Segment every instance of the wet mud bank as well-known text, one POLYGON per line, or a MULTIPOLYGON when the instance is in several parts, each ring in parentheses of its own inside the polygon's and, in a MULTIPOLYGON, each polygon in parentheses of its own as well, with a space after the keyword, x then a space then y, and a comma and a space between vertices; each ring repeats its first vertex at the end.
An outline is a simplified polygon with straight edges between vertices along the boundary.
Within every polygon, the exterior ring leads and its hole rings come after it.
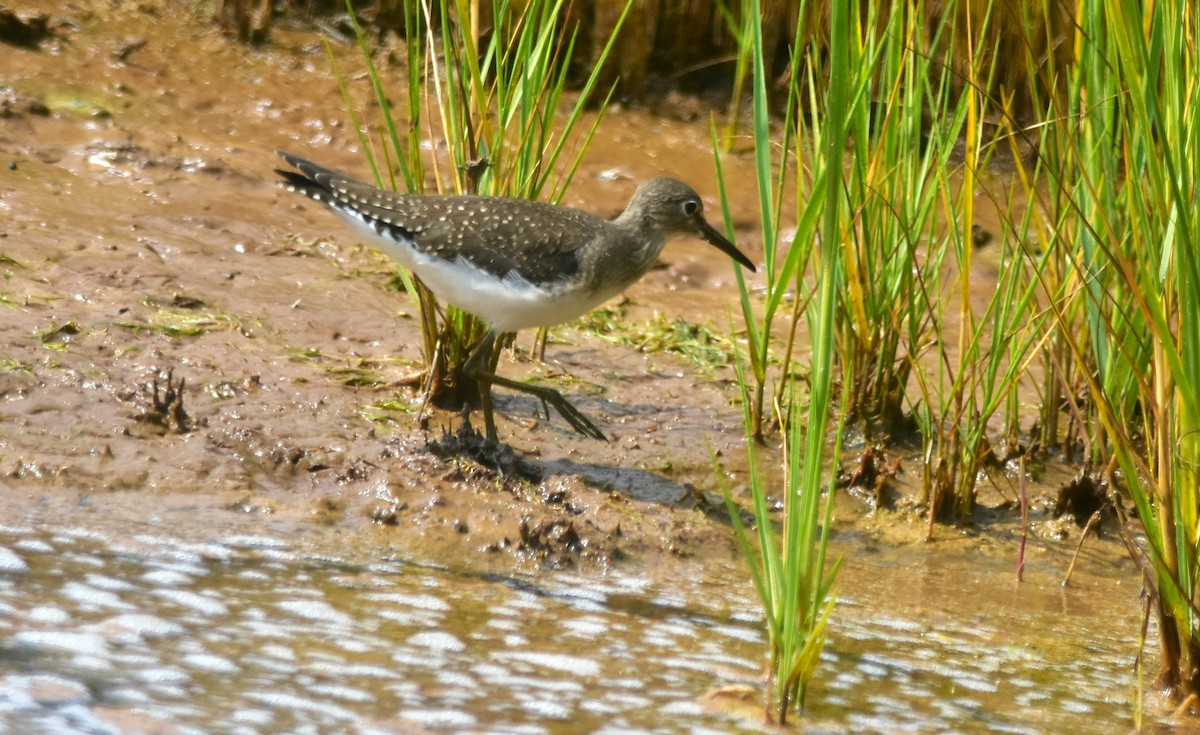
MULTIPOLYGON (((505 359, 507 373, 568 376, 565 389, 611 433, 611 444, 580 439, 525 397, 499 396, 505 437, 538 468, 539 482, 510 482, 428 449, 460 425, 457 414, 424 413, 413 381, 419 370, 418 331, 407 296, 395 290, 392 264, 355 244, 318 206, 296 201, 271 183, 276 148, 313 148, 355 170, 340 106, 313 33, 281 38, 273 48, 256 52, 230 42, 199 20, 158 24, 133 53, 106 56, 112 33, 135 18, 169 10, 144 5, 113 11, 97 8, 57 22, 54 47, 14 50, 3 139, 7 168, 3 176, 6 353, 1 387, 7 482, 28 492, 147 493, 149 503, 161 494, 197 492, 197 500, 235 511, 310 518, 319 523, 384 523, 400 533, 444 524, 482 548, 554 547, 552 536, 606 559, 618 526, 627 546, 637 547, 641 519, 623 507, 648 502, 666 514, 653 542, 689 554, 692 514, 686 473, 708 467, 707 455, 690 449, 710 436, 718 449, 736 445, 739 415, 729 403, 727 369, 698 377, 684 359, 620 349, 580 330, 562 330, 551 347, 548 365, 505 359), (462 510, 445 495, 469 497, 462 510), (479 511, 491 502, 509 507, 479 511)), ((726 268, 690 255, 672 257, 687 273, 658 272, 648 292, 728 279, 726 268)))

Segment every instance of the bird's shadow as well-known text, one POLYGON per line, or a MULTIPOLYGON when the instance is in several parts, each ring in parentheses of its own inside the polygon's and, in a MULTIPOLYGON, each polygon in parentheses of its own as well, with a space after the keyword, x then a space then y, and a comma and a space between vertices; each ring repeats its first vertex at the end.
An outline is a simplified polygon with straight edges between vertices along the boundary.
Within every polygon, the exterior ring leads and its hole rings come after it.
POLYGON ((676 505, 694 498, 703 497, 688 483, 678 483, 648 471, 625 467, 580 463, 566 458, 540 462, 546 473, 552 475, 576 475, 589 485, 604 491, 620 493, 624 497, 632 500, 670 505, 676 505))
POLYGON ((676 482, 649 471, 634 468, 579 462, 564 458, 545 461, 531 460, 507 444, 490 442, 467 422, 461 422, 455 431, 443 431, 440 438, 426 438, 426 449, 443 460, 468 459, 487 471, 496 473, 499 477, 538 484, 548 476, 577 476, 590 486, 606 492, 615 492, 630 500, 670 505, 704 503, 704 495, 689 483, 676 482))

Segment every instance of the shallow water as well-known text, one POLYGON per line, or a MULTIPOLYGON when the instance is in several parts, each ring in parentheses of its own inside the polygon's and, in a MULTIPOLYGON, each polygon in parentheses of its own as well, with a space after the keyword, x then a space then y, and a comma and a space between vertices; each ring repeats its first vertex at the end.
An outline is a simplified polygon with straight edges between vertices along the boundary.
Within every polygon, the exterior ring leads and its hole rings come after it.
MULTIPOLYGON (((167 535, 133 534, 120 540, 89 527, 0 528, 0 631, 0 726, 16 733, 211 732, 699 733, 762 731, 757 693, 746 701, 705 695, 721 687, 759 687, 764 643, 756 605, 727 564, 696 565, 692 578, 646 579, 616 571, 603 575, 544 572, 533 576, 469 573, 392 559, 369 561, 328 555, 275 535, 233 534, 198 543, 167 535)), ((1120 571, 1060 588, 1047 572, 1017 587, 1002 563, 910 548, 902 560, 861 554, 842 574, 843 594, 805 717, 806 732, 1108 732, 1129 727, 1136 615, 1120 571)))

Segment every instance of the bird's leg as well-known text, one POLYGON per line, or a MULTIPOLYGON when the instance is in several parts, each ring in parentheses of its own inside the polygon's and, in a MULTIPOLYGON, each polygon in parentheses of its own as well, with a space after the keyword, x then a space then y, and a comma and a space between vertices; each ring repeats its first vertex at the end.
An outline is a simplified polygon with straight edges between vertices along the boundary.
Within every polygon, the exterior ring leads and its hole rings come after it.
POLYGON ((555 409, 576 431, 591 438, 607 441, 607 437, 586 417, 576 409, 557 391, 548 387, 532 385, 499 376, 491 368, 491 357, 495 348, 496 332, 490 330, 471 354, 463 367, 464 373, 477 381, 480 387, 481 408, 483 412, 487 433, 487 441, 496 443, 497 437, 492 408, 490 391, 493 384, 534 396, 555 409))
POLYGON ((463 367, 463 372, 477 382, 480 398, 480 408, 484 418, 486 438, 488 442, 494 444, 499 442, 494 419, 491 398, 491 391, 492 381, 486 377, 495 374, 491 372, 492 359, 495 349, 495 342, 496 332, 489 330, 469 356, 463 367))

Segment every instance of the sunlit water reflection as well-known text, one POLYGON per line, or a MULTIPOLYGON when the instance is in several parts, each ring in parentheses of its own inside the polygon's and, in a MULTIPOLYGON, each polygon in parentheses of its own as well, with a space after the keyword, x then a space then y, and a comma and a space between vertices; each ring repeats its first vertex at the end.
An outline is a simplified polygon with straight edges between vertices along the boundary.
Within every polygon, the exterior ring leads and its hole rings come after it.
MULTIPOLYGON (((145 536, 119 542, 85 529, 2 528, 0 537, 0 731, 20 733, 326 733, 464 732, 496 733, 706 733, 762 731, 758 720, 721 713, 704 694, 726 684, 758 684, 764 645, 755 604, 741 585, 721 583, 730 569, 699 572, 697 579, 647 580, 619 573, 575 575, 548 572, 524 578, 463 574, 391 560, 363 565, 298 551, 286 540, 265 536, 231 536, 204 543, 145 536)), ((962 601, 975 615, 927 604, 916 580, 937 577, 938 571, 881 567, 847 572, 831 638, 807 711, 806 732, 1083 732, 1128 729, 1134 643, 1125 637, 1132 617, 1111 621, 1105 609, 1056 610, 1053 592, 1004 603, 982 599, 962 601)), ((988 580, 962 580, 965 595, 988 580)))

